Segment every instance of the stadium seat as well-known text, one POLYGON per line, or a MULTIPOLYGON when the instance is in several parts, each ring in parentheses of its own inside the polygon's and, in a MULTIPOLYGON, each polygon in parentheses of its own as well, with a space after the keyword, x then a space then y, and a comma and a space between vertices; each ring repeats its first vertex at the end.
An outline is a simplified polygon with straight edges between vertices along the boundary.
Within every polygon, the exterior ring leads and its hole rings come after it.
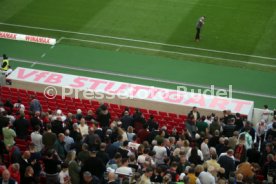
POLYGON ((158 115, 157 111, 155 110, 149 110, 149 114, 152 115, 158 115))
POLYGON ((128 107, 124 105, 120 105, 119 107, 122 111, 126 109, 124 108, 128 107))
POLYGON ((169 117, 173 118, 177 118, 177 114, 173 113, 168 113, 169 117))
POLYGON ((159 115, 163 117, 167 117, 169 115, 165 112, 163 112, 159 111, 159 115))
POLYGON ((178 115, 180 116, 178 117, 184 121, 188 118, 187 117, 186 115, 178 115))
POLYGON ((110 104, 110 108, 113 109, 120 109, 118 105, 116 104, 110 104))
POLYGON ((144 113, 148 113, 148 110, 146 109, 141 108, 140 110, 144 115, 144 113))

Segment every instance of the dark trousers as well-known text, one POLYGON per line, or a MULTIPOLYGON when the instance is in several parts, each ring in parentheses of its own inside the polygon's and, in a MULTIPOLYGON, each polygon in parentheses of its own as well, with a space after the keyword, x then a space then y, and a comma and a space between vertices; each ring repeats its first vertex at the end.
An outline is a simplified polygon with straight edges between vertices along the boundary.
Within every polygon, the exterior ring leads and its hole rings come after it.
POLYGON ((196 34, 195 39, 198 40, 200 39, 200 28, 196 28, 196 34))

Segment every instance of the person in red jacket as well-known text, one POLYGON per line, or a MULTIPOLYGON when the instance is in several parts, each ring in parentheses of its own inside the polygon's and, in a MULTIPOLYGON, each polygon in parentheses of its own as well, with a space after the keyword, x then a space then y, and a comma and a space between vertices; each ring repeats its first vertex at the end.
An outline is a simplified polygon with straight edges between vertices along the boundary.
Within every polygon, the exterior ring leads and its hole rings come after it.
POLYGON ((20 176, 20 172, 19 171, 20 165, 17 163, 13 163, 15 164, 10 164, 10 167, 9 165, 8 169, 10 173, 10 177, 15 180, 18 184, 20 184, 20 180, 21 180, 20 176))

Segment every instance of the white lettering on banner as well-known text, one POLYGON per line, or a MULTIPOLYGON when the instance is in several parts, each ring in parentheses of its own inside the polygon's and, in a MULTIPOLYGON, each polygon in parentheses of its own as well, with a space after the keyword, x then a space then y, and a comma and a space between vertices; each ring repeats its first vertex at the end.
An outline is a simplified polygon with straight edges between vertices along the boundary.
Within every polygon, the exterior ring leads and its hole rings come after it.
MULTIPOLYGON (((197 94, 185 91, 181 91, 161 88, 157 88, 149 86, 145 86, 133 84, 119 82, 94 78, 84 77, 66 74, 23 68, 17 68, 13 73, 9 75, 8 79, 45 85, 57 86, 58 87, 66 87, 71 88, 75 90, 86 91, 92 91, 96 94, 104 94, 112 96, 112 95, 128 97, 132 99, 140 99, 157 102, 161 102, 166 103, 192 107, 192 106, 196 106, 200 108, 219 111, 226 110, 230 110, 234 113, 238 112, 245 115, 249 115, 252 111, 255 102, 236 99, 215 96, 203 94, 197 94)), ((67 93, 65 94, 70 94, 71 89, 68 90, 63 92, 67 93)), ((91 96, 91 93, 87 93, 86 95, 91 96)))
POLYGON ((34 36, 21 34, 5 32, 0 32, 0 38, 7 39, 9 39, 21 41, 33 42, 43 44, 55 45, 56 43, 56 39, 44 37, 34 36))

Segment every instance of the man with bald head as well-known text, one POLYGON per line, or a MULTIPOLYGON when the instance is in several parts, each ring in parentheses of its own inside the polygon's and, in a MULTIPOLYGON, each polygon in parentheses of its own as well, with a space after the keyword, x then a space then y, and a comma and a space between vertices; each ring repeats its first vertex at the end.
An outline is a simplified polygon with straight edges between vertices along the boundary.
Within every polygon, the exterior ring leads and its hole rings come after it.
POLYGON ((109 172, 108 175, 108 184, 120 184, 116 181, 116 177, 117 178, 115 173, 111 172, 109 172))
POLYGON ((17 182, 13 179, 10 177, 10 173, 7 169, 3 171, 2 174, 2 178, 0 178, 0 183, 3 184, 17 184, 17 182))
POLYGON ((20 168, 20 177, 23 178, 27 167, 32 165, 31 164, 29 161, 29 160, 31 156, 31 155, 30 151, 25 151, 19 160, 20 168))

